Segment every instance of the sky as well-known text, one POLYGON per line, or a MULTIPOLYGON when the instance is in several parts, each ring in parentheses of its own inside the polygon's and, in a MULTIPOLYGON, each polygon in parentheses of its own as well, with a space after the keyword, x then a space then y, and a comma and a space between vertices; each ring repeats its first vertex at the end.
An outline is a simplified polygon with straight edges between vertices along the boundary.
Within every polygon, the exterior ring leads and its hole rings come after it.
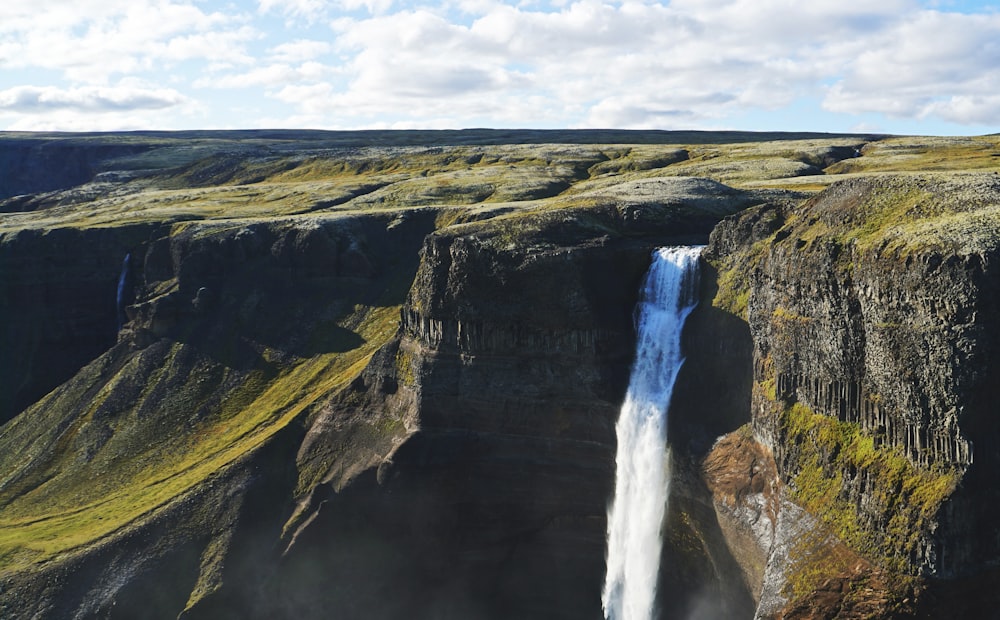
POLYGON ((931 135, 975 135, 1000 132, 1000 3, 953 0, 665 0, 660 2, 595 0, 448 0, 436 3, 409 0, 5 0, 0 5, 0 130, 73 131, 269 128, 355 129, 390 128, 602 128, 860 132, 931 135))

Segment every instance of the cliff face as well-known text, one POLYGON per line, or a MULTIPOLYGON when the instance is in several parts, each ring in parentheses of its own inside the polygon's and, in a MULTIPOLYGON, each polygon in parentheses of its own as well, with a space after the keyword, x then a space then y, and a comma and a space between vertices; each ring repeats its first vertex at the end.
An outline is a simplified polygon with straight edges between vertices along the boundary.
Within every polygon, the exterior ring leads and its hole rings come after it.
POLYGON ((4 344, 4 354, 0 360, 0 421, 6 421, 72 376, 81 367, 111 347, 116 340, 118 327, 117 304, 117 285, 126 253, 155 235, 159 226, 148 225, 86 232, 65 228, 46 231, 34 229, 0 234, 0 316, 4 317, 0 339, 4 344))
MULTIPOLYGON (((324 134, 307 150, 291 135, 223 135, 134 142, 133 151, 94 151, 88 170, 109 171, 96 184, 5 201, 0 231, 4 367, 0 388, 8 421, 0 429, 0 614, 5 617, 362 618, 600 618, 607 504, 612 493, 614 429, 633 353, 632 311, 654 246, 708 242, 702 267, 702 300, 683 333, 686 355, 669 415, 673 480, 665 523, 659 604, 664 617, 900 617, 992 611, 1000 534, 990 518, 1000 425, 990 413, 997 383, 997 180, 989 174, 880 176, 847 180, 809 198, 788 188, 820 189, 839 168, 878 171, 882 146, 852 138, 754 144, 417 146, 360 148, 368 136, 324 134), (865 157, 837 162, 864 145, 865 157), (131 257, 118 295, 124 255, 131 257)), ((995 167, 986 139, 969 152, 995 167)))
POLYGON ((655 243, 704 239, 703 225, 678 223, 668 209, 650 209, 645 216, 610 208, 474 222, 445 229, 426 237, 414 282, 402 310, 400 332, 373 360, 359 381, 312 426, 311 446, 334 445, 340 441, 334 420, 352 410, 374 411, 398 398, 414 413, 406 440, 376 469, 341 487, 337 477, 318 487, 302 505, 299 528, 275 579, 280 594, 263 601, 276 614, 320 614, 330 608, 355 610, 362 617, 529 618, 600 618, 600 589, 604 574, 605 516, 613 476, 614 422, 625 390, 633 340, 631 308, 655 243), (309 588, 298 579, 319 565, 339 576, 341 589, 309 588))
MULTIPOLYGON (((107 327, 90 349, 85 327, 26 350, 20 361, 64 356, 69 378, 48 371, 24 411, 0 429, 3 584, 0 609, 11 617, 312 617, 405 618, 598 618, 604 566, 605 515, 613 477, 614 423, 625 389, 633 345, 632 307, 653 247, 667 243, 703 242, 719 217, 767 199, 770 194, 738 191, 706 180, 654 179, 586 187, 579 201, 558 209, 423 207, 317 213, 306 217, 225 219, 7 233, 6 257, 38 295, 10 294, 8 304, 29 310, 11 333, 47 333, 79 312, 107 327), (130 254, 122 308, 116 291, 124 254, 130 254), (45 257, 65 254, 100 258, 51 265, 45 257)), ((703 581, 721 578, 702 549, 685 551, 703 581)), ((47 219, 62 206, 28 215, 47 219)), ((413 201, 402 189, 386 196, 413 201)))
POLYGON ((0 168, 4 171, 0 179, 0 211, 18 211, 20 206, 31 202, 29 195, 71 188, 92 181, 97 174, 107 169, 106 164, 108 160, 130 158, 149 150, 150 145, 119 143, 109 140, 89 142, 66 136, 62 139, 54 136, 50 139, 35 139, 25 134, 19 139, 6 139, 0 153, 0 168), (21 197, 21 200, 5 201, 13 197, 21 197))
MULTIPOLYGON (((434 227, 435 212, 427 209, 396 222, 396 214, 287 222, 179 226, 163 237, 133 245, 132 285, 136 296, 116 344, 1 429, 0 494, 4 508, 4 615, 64 617, 100 615, 173 617, 215 595, 222 583, 245 571, 254 577, 277 561, 283 525, 293 513, 297 490, 316 484, 308 462, 298 467, 296 455, 312 416, 352 382, 377 349, 394 335, 401 303, 417 265, 416 254, 424 235, 434 227)), ((403 408, 388 419, 355 416, 339 422, 344 441, 338 446, 344 465, 363 469, 381 461, 406 432, 403 408)), ((78 231, 81 238, 98 247, 108 231, 78 231)))
POLYGON ((634 299, 655 240, 671 240, 698 233, 649 218, 621 221, 616 213, 546 221, 514 223, 517 237, 532 242, 509 245, 508 230, 435 235, 424 246, 422 265, 404 312, 401 349, 412 364, 414 382, 419 388, 421 431, 394 459, 394 469, 421 486, 420 478, 438 479, 432 491, 447 509, 448 530, 439 530, 443 540, 458 533, 464 540, 454 566, 488 578, 476 585, 483 605, 476 617, 600 617, 599 595, 604 572, 605 516, 613 472, 614 423, 626 385, 633 344, 631 305, 619 302, 634 299), (617 227, 642 233, 646 240, 606 234, 617 227))
MULTIPOLYGON (((849 556, 791 548, 778 584, 763 584, 764 592, 777 586, 790 609, 803 613, 824 578, 859 578, 867 562, 900 578, 864 576, 867 585, 881 578, 882 614, 923 613, 996 564, 998 532, 990 516, 997 492, 984 473, 995 470, 998 426, 992 411, 997 381, 995 205, 1000 202, 995 174, 952 179, 938 177, 865 179, 840 183, 798 208, 755 210, 724 222, 714 233, 708 256, 722 267, 721 290, 715 302, 745 316, 753 339, 753 434, 776 463, 776 477, 784 486, 782 501, 805 509, 818 522, 806 529, 824 531, 847 544, 849 556), (922 587, 930 593, 914 603, 922 587)), ((774 550, 782 541, 766 540, 761 546, 774 550)))
MULTIPOLYGON (((346 593, 301 593, 310 605, 342 607, 349 600, 369 617, 599 617, 603 565, 604 515, 609 489, 615 404, 622 392, 631 336, 629 314, 602 307, 602 301, 630 298, 645 266, 648 244, 615 242, 551 247, 548 251, 527 253, 499 251, 468 235, 432 235, 424 245, 422 265, 404 310, 400 335, 385 358, 396 390, 411 393, 419 427, 379 470, 380 488, 360 480, 348 490, 379 506, 374 523, 354 524, 350 535, 407 560, 387 575, 383 563, 369 557, 353 565, 364 591, 390 588, 406 601, 406 613, 372 599, 365 603, 346 593), (586 271, 588 267, 604 260, 620 268, 617 282, 586 271), (601 291, 600 302, 589 304, 585 290, 601 291), (569 297, 551 296, 553 290, 572 293, 569 297), (420 303, 433 297, 433 308, 420 303)), ((347 515, 366 514, 356 506, 333 498, 304 532, 318 546, 299 544, 288 553, 291 565, 308 565, 337 555, 338 542, 319 533, 334 531, 347 515)))

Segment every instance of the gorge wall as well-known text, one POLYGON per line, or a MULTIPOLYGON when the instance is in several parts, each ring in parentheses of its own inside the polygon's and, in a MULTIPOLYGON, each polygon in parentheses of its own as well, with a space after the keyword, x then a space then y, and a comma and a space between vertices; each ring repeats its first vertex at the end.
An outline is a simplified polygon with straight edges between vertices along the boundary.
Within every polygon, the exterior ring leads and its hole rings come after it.
MULTIPOLYGON (((1 489, 13 536, 48 536, 60 522, 84 545, 54 548, 61 560, 37 564, 49 548, 16 557, 4 580, 3 613, 66 617, 250 617, 322 617, 334 608, 344 617, 510 618, 599 617, 607 501, 611 492, 615 418, 625 389, 633 345, 632 307, 655 245, 705 241, 716 214, 677 217, 678 206, 616 206, 456 223, 433 233, 443 213, 438 209, 267 222, 185 224, 147 230, 128 248, 104 241, 111 233, 100 228, 76 233, 107 261, 94 320, 115 324, 114 289, 123 249, 131 253, 135 300, 127 309, 128 322, 108 350, 4 427, 1 489), (153 502, 132 506, 130 497, 156 492, 153 502)), ((722 194, 697 198, 732 212, 758 199, 718 186, 722 194)), ((59 232, 38 236, 37 256, 56 252, 59 232)), ((688 554, 718 580, 701 552, 688 554)))
POLYGON ((6 421, 72 376, 84 365, 111 347, 117 338, 117 328, 115 291, 123 260, 129 250, 156 236, 159 225, 146 225, 86 233, 66 228, 48 231, 24 230, 14 233, 0 233, 0 316, 4 317, 2 338, 5 353, 0 360, 0 420, 6 421))
MULTIPOLYGON (((775 189, 735 189, 720 182, 669 174, 673 166, 730 174, 716 155, 689 146, 666 149, 547 147, 539 152, 446 148, 316 152, 285 160, 258 146, 180 168, 116 186, 104 203, 72 190, 4 202, 10 213, 0 224, 4 363, 0 441, 0 616, 16 618, 600 618, 607 508, 613 477, 614 429, 634 348, 633 307, 654 246, 705 243, 700 304, 688 319, 670 423, 674 479, 665 527, 658 607, 664 618, 940 617, 946 611, 974 616, 995 608, 1000 533, 989 514, 997 499, 990 475, 1000 457, 1000 423, 991 415, 997 381, 997 182, 993 174, 876 176, 848 179, 814 195, 775 189), (126 324, 117 330, 116 286, 126 252, 131 256, 126 324), (186 194, 175 185, 207 170, 217 174, 186 194), (535 177, 503 177, 530 166, 535 177)), ((835 168, 838 158, 805 157, 799 144, 780 153, 835 168)), ((90 167, 107 171, 115 152, 90 167)))
MULTIPOLYGON (((815 521, 789 529, 801 537, 803 527, 843 541, 857 559, 852 569, 846 553, 800 548, 786 550, 776 606, 823 609, 823 581, 836 577, 883 592, 878 610, 837 600, 842 614, 937 617, 950 605, 977 614, 993 608, 989 593, 970 603, 963 582, 978 583, 995 571, 998 533, 990 515, 997 492, 987 473, 996 467, 997 422, 992 413, 997 376, 996 273, 997 250, 993 212, 1000 188, 994 174, 955 179, 935 177, 862 179, 839 184, 794 210, 759 208, 726 221, 715 230, 707 256, 723 270, 717 304, 745 317, 753 339, 752 434, 775 464, 774 475, 784 488, 780 495, 756 500, 760 506, 784 504, 804 509, 815 521), (869 563, 897 577, 863 575, 860 566, 869 563)), ((781 545, 781 517, 770 515, 779 533, 764 536, 771 552, 781 545)), ((742 511, 731 497, 723 511, 731 516, 742 511)))

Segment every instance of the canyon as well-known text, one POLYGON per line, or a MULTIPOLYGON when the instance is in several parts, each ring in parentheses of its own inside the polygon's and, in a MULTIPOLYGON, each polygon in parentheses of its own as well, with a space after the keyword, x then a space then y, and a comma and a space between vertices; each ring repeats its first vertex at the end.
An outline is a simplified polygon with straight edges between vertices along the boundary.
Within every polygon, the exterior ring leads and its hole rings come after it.
POLYGON ((14 618, 602 618, 607 522, 615 472, 615 425, 635 352, 634 308, 654 248, 702 244, 699 302, 687 319, 668 425, 672 474, 656 603, 662 618, 860 618, 987 617, 999 604, 1000 529, 992 518, 1000 425, 992 411, 999 372, 1000 139, 743 133, 465 130, 437 132, 159 132, 116 134, 0 134, 0 160, 8 163, 0 187, 0 364, 0 616, 14 618))

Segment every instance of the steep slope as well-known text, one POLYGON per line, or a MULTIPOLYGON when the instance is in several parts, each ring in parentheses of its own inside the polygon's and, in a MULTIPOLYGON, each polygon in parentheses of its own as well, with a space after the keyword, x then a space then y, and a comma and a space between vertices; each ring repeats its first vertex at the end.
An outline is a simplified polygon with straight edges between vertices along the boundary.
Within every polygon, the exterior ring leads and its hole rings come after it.
MULTIPOLYGON (((188 592, 157 612, 170 617, 214 588, 215 564, 227 553, 242 504, 259 492, 289 512, 296 486, 294 447, 311 412, 354 379, 378 347, 392 337, 421 239, 434 225, 435 212, 426 210, 392 226, 394 216, 175 228, 170 235, 136 249, 135 279, 140 282, 137 303, 128 309, 132 317, 115 346, 0 430, 5 449, 0 460, 5 570, 17 575, 8 585, 7 604, 23 607, 24 601, 59 618, 111 606, 120 589, 141 581, 151 566, 171 566, 175 580, 188 580, 188 592), (287 460, 270 463, 275 470, 257 478, 254 473, 276 451, 287 460), (365 248, 370 243, 382 250, 375 256, 365 248)), ((408 430, 403 423, 381 424, 359 417, 346 424, 352 437, 346 459, 359 467, 388 453, 408 430)), ((128 616, 128 605, 121 602, 115 612, 128 616)))
POLYGON ((709 467, 721 514, 743 532, 755 531, 749 524, 759 519, 774 524, 755 534, 768 567, 762 579, 762 616, 893 617, 935 615, 962 609, 974 616, 995 608, 995 587, 988 586, 996 567, 998 533, 992 513, 998 498, 987 473, 995 470, 1000 429, 992 412, 997 382, 997 237, 1000 179, 994 174, 881 177, 840 182, 800 207, 756 209, 724 222, 714 233, 708 256, 721 270, 716 304, 746 318, 753 341, 752 431, 763 470, 775 472, 765 489, 744 478, 743 492, 757 499, 725 497, 725 463, 738 461, 738 450, 720 443, 709 467))
MULTIPOLYGON (((712 209, 663 204, 668 195, 663 193, 644 217, 619 207, 512 215, 449 227, 426 238, 421 263, 403 311, 400 335, 381 350, 360 379, 317 417, 298 455, 300 466, 327 463, 319 485, 303 498, 285 533, 291 543, 264 591, 247 588, 258 580, 231 581, 214 600, 191 610, 192 617, 244 616, 283 617, 321 616, 332 608, 349 617, 543 618, 598 617, 604 550, 604 515, 609 492, 614 420, 623 390, 632 341, 630 309, 654 239, 702 239, 706 226, 691 214, 712 209), (343 459, 330 452, 343 442, 342 420, 354 412, 394 411, 402 403, 416 411, 417 430, 379 467, 345 483, 343 459)), ((701 200, 727 211, 753 199, 718 186, 716 199, 701 193, 701 200)))
POLYGON ((4 319, 0 332, 4 353, 0 358, 0 420, 6 421, 69 378, 84 365, 115 344, 118 325, 116 290, 125 257, 130 249, 159 234, 156 223, 88 232, 66 227, 50 230, 31 228, 0 232, 0 314, 4 319))

